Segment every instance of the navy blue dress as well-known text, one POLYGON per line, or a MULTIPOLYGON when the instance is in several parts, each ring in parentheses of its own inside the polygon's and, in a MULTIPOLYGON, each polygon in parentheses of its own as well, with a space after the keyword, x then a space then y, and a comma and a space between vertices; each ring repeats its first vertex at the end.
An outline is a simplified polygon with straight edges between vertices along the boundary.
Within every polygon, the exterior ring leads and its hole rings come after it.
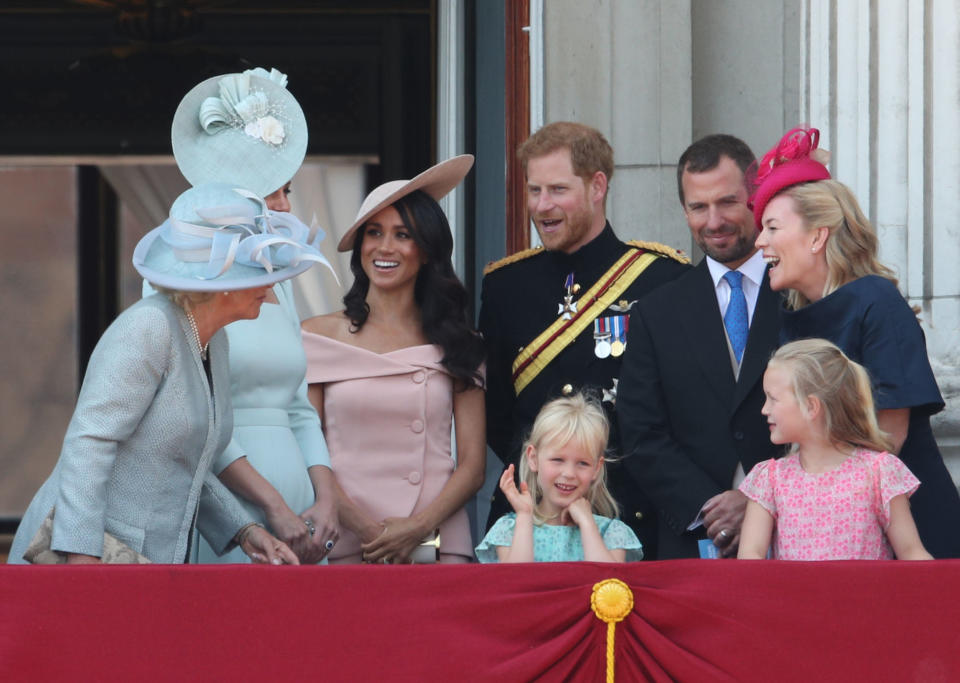
POLYGON ((826 297, 795 311, 784 311, 781 333, 782 343, 804 338, 825 338, 836 344, 852 359, 863 365, 871 377, 877 410, 910 408, 909 432, 899 454, 900 458, 922 483, 910 500, 913 515, 924 546, 935 557, 960 557, 960 497, 945 466, 932 432, 929 417, 945 407, 928 359, 923 332, 913 311, 894 284, 881 276, 869 275, 845 284, 826 297))

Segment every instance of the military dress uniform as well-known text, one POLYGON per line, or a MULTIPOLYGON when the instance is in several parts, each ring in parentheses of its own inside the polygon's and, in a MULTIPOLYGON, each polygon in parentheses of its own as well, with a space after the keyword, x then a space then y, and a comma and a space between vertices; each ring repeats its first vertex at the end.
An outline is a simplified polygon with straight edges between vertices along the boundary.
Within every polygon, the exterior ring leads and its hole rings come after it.
MULTIPOLYGON (((608 222, 600 235, 572 254, 538 248, 512 255, 487 266, 483 280, 479 324, 488 352, 486 405, 488 445, 505 465, 518 463, 522 443, 544 402, 585 388, 601 398, 611 420, 610 455, 619 455, 619 441, 613 409, 631 308, 639 298, 664 283, 672 280, 689 270, 688 260, 668 247, 654 243, 625 243, 617 238, 608 222), (611 301, 600 300, 599 314, 574 336, 563 329, 563 318, 591 317, 584 312, 595 292, 617 276, 620 267, 637 270, 622 271, 635 278, 611 301), (553 339, 555 345, 531 359, 531 353, 546 346, 553 339), (545 333, 550 327, 556 334, 545 333)), ((655 547, 656 520, 624 469, 612 463, 607 467, 609 488, 621 507, 621 518, 633 528, 645 546, 655 547)), ((511 509, 498 487, 494 495, 488 526, 511 509)))

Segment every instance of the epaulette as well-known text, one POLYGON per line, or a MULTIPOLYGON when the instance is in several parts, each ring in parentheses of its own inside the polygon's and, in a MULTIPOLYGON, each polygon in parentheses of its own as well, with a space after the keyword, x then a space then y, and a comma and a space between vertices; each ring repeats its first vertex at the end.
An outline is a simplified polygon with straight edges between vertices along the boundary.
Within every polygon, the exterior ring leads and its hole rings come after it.
POLYGON ((486 275, 498 269, 510 264, 530 257, 542 252, 544 247, 538 246, 536 247, 527 249, 507 256, 498 260, 488 263, 483 270, 483 274, 486 275))
POLYGON ((681 251, 657 242, 634 240, 630 240, 626 244, 649 251, 655 252, 671 258, 684 264, 690 264, 690 259, 681 251))

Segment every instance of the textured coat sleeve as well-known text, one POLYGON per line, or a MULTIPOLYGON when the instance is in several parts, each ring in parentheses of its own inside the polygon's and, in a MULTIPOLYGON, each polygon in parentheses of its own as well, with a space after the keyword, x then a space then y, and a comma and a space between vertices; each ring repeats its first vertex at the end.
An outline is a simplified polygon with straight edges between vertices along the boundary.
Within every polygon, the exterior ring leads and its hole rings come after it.
POLYGON ((55 550, 100 556, 102 552, 107 497, 106 490, 118 451, 118 445, 132 436, 150 405, 165 374, 170 360, 171 334, 167 318, 157 309, 140 307, 126 311, 106 331, 91 356, 75 411, 66 435, 60 461, 60 487, 57 500, 52 545, 55 550))
POLYGON ((242 526, 255 521, 243 508, 226 486, 212 472, 208 472, 204 479, 199 501, 197 528, 217 554, 221 555, 234 547, 233 539, 242 526))

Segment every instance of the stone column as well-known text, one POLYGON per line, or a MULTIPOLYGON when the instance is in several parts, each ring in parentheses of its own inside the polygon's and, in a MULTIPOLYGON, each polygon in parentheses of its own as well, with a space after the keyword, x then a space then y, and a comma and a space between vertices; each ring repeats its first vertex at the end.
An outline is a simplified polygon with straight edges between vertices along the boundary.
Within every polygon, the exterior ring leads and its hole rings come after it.
POLYGON ((881 243, 881 259, 897 271, 901 289, 911 304, 918 306, 930 357, 948 408, 933 419, 936 436, 956 482, 960 477, 960 352, 957 343, 960 326, 960 131, 960 2, 956 0, 856 0, 804 0, 802 25, 801 108, 807 122, 821 130, 821 145, 833 151, 832 170, 835 177, 852 188, 876 229, 881 243))
POLYGON ((691 80, 692 43, 689 0, 679 0, 666 3, 649 0, 551 0, 544 4, 544 121, 574 120, 596 127, 606 135, 614 148, 616 165, 606 211, 620 238, 654 240, 689 250, 691 238, 679 210, 674 176, 676 160, 691 140, 692 113, 691 80))

